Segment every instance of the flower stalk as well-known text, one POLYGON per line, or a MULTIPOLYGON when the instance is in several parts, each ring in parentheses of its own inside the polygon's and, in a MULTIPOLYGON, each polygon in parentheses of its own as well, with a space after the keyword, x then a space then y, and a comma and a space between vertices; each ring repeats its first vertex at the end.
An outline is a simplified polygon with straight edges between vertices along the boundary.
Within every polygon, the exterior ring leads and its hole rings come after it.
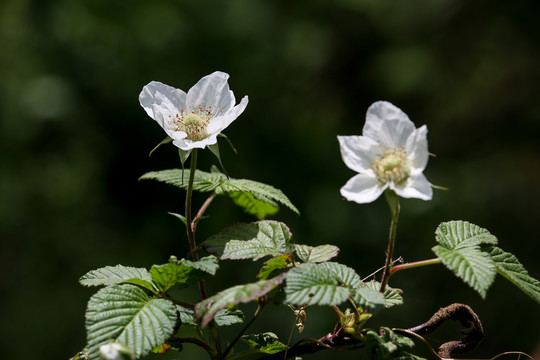
POLYGON ((400 208, 399 202, 399 198, 393 191, 387 190, 385 193, 392 212, 392 218, 389 235, 389 240, 387 249, 386 254, 386 258, 385 265, 381 282, 380 292, 384 292, 390 276, 393 262, 392 261, 395 244, 396 233, 399 214, 400 208))

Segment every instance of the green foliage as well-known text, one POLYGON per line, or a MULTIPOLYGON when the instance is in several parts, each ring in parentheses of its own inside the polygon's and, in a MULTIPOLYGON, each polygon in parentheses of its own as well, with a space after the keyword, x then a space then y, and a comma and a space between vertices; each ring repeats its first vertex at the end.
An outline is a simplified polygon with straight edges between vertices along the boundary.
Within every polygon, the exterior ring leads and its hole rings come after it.
POLYGON ((432 247, 432 249, 445 266, 451 270, 466 283, 479 293, 484 299, 488 289, 494 281, 496 274, 496 269, 492 260, 489 255, 481 251, 478 247, 464 248, 457 250, 452 250, 439 246, 432 247))
POLYGON ((473 247, 484 244, 496 245, 498 241, 496 237, 489 233, 489 231, 478 226, 465 221, 451 221, 449 222, 441 223, 435 231, 436 239, 439 244, 448 249, 456 250, 473 247))
POLYGON ((281 275, 268 280, 263 280, 253 283, 235 286, 224 290, 198 303, 195 308, 196 319, 201 322, 201 326, 204 327, 213 319, 215 314, 220 310, 232 305, 235 305, 241 303, 247 303, 265 295, 272 290, 283 281, 284 277, 281 275))
POLYGON ((301 306, 306 305, 338 305, 346 301, 350 298, 358 304, 369 309, 374 312, 378 310, 385 305, 385 301, 384 296, 377 291, 365 287, 357 273, 351 268, 341 264, 333 262, 319 264, 311 263, 302 264, 290 270, 287 274, 285 290, 286 299, 284 300, 289 304, 301 306))
POLYGON ((321 262, 325 262, 329 260, 338 255, 339 251, 339 247, 332 245, 324 245, 313 247, 306 245, 302 245, 298 244, 295 245, 296 253, 299 258, 303 262, 311 262, 316 263, 321 262))
MULTIPOLYGON (((385 298, 385 308, 390 308, 390 307, 403 304, 403 298, 401 295, 401 291, 390 287, 386 286, 383 294, 385 298)), ((370 289, 378 291, 381 285, 380 282, 374 280, 369 282, 365 283, 366 287, 370 288, 370 289)))
POLYGON ((292 262, 293 258, 291 254, 285 254, 273 258, 267 261, 263 266, 257 276, 260 280, 264 280, 270 278, 277 271, 282 269, 286 269, 292 262))
MULTIPOLYGON (((220 173, 217 169, 213 168, 211 172, 206 172, 197 170, 194 179, 193 191, 208 192, 214 191, 219 195, 228 195, 235 203, 243 208, 247 212, 261 219, 274 214, 278 211, 278 203, 283 205, 295 212, 299 213, 298 209, 292 204, 288 197, 284 195, 282 191, 271 186, 258 182, 250 180, 229 178, 224 174, 220 173)), ((190 170, 173 169, 161 171, 149 172, 141 176, 139 180, 153 180, 166 183, 183 189, 187 189, 190 170)))
POLYGON ((287 346, 279 341, 278 336, 271 332, 267 332, 260 334, 254 334, 242 335, 241 340, 245 342, 249 345, 251 350, 255 353, 259 353, 272 354, 280 352, 286 350, 287 346))
POLYGON ((432 249, 445 266, 451 270, 459 277, 479 293, 481 297, 485 298, 488 289, 494 281, 496 274, 496 268, 494 262, 488 254, 482 251, 480 245, 487 244, 497 244, 497 239, 486 230, 470 223, 461 221, 450 221, 452 222, 442 223, 436 230, 436 239, 440 245, 436 245, 432 249))
POLYGON ((79 280, 80 284, 86 286, 90 286, 113 285, 123 283, 130 283, 142 286, 148 290, 155 291, 155 287, 152 283, 152 279, 150 274, 146 268, 137 268, 119 265, 115 266, 108 266, 91 271, 82 276, 79 280))
POLYGON ((399 335, 386 327, 381 327, 380 332, 378 333, 369 329, 365 335, 366 349, 370 360, 421 360, 422 358, 411 354, 406 351, 414 347, 414 342, 410 339, 404 336, 399 335))
POLYGON ((135 286, 127 284, 120 284, 103 288, 90 298, 86 314, 86 326, 88 337, 89 360, 99 360, 99 347, 114 340, 126 345, 132 350, 137 358, 148 353, 155 347, 163 343, 172 335, 177 319, 177 313, 174 305, 170 300, 149 298, 143 290, 135 286))
POLYGON ((174 286, 181 287, 188 286, 203 278, 207 273, 214 275, 217 268, 218 267, 217 260, 214 256, 209 256, 197 262, 182 259, 178 261, 174 260, 164 265, 156 265, 152 266, 150 273, 153 281, 160 290, 164 293, 174 286))
POLYGON ((267 198, 263 200, 258 199, 254 194, 247 192, 228 192, 229 196, 233 201, 237 205, 243 208, 245 212, 255 216, 260 220, 261 220, 270 215, 273 215, 277 213, 279 209, 278 205, 273 201, 267 198))
POLYGON ((279 256, 288 253, 294 253, 294 246, 291 240, 293 235, 285 224, 275 221, 261 221, 253 223, 239 223, 231 226, 223 230, 206 240, 202 245, 208 252, 216 255, 222 260, 231 259, 235 260, 242 259, 250 259, 257 260, 266 256, 279 256))
MULTIPOLYGON (((219 326, 227 326, 236 324, 244 322, 244 315, 242 311, 237 309, 224 309, 217 312, 214 317, 215 322, 219 326)), ((195 311, 187 308, 180 305, 176 305, 180 320, 183 325, 196 326, 198 325, 195 316, 195 311)))
POLYGON ((538 303, 540 303, 540 281, 531 277, 515 256, 495 246, 486 248, 495 264, 498 273, 514 284, 538 303))

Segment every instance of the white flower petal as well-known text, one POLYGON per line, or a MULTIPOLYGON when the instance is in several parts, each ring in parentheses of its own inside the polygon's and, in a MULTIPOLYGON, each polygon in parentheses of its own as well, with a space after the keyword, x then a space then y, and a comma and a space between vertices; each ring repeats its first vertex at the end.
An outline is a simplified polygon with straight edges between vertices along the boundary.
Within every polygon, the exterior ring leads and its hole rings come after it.
POLYGON ((338 136, 342 158, 346 165, 351 169, 357 172, 362 173, 369 171, 371 164, 381 150, 379 144, 373 139, 363 136, 338 136))
POLYGON ((245 109, 248 103, 248 96, 244 96, 239 104, 235 106, 222 116, 219 116, 211 120, 206 131, 210 134, 219 133, 231 124, 245 109))
POLYGON ((227 82, 229 75, 223 72, 217 71, 200 79, 198 83, 191 88, 188 92, 186 101, 188 109, 195 109, 201 106, 204 108, 209 108, 226 113, 235 103, 235 98, 233 92, 230 90, 227 82))
POLYGON ((181 149, 186 151, 197 148, 202 149, 204 149, 206 146, 215 144, 217 141, 217 137, 218 133, 215 134, 211 135, 204 139, 199 141, 194 141, 187 139, 181 139, 175 140, 174 139, 173 144, 181 149))
POLYGON ((176 112, 185 107, 186 103, 186 94, 184 91, 172 87, 157 81, 153 81, 143 87, 143 88, 139 96, 139 100, 141 105, 150 117, 156 120, 154 116, 154 106, 164 107, 172 111, 176 108, 176 112))
POLYGON ((368 108, 366 116, 366 122, 363 129, 363 135, 371 138, 377 141, 382 145, 390 148, 405 147, 407 139, 411 133, 415 130, 414 124, 402 110, 390 103, 385 101, 379 101, 374 103, 368 108))
POLYGON ((348 200, 360 203, 368 203, 377 199, 383 192, 387 186, 379 187, 376 178, 373 174, 358 174, 350 179, 340 190, 341 195, 348 200))
POLYGON ((426 125, 424 125, 417 129, 411 134, 407 140, 406 145, 406 150, 412 167, 417 170, 423 171, 427 165, 429 156, 428 150, 427 133, 427 129, 426 125))
POLYGON ((395 191, 397 195, 406 198, 418 198, 424 200, 432 200, 433 191, 430 184, 422 173, 418 173, 409 177, 403 186, 396 187, 393 183, 390 184, 390 188, 395 191))

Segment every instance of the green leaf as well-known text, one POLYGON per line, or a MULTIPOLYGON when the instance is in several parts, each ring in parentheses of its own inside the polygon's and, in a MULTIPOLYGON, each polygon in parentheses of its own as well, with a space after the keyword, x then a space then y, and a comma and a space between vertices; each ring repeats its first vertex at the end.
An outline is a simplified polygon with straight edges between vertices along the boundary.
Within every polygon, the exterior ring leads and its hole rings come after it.
POLYGON ((199 261, 183 260, 183 264, 194 269, 205 272, 211 275, 215 275, 219 267, 218 260, 215 256, 211 255, 212 256, 202 257, 199 261))
POLYGON ((540 281, 531 277, 523 266, 513 254, 506 252, 499 248, 494 246, 488 248, 487 251, 494 262, 497 269, 497 272, 507 279, 538 303, 540 303, 540 281))
POLYGON ((291 241, 292 235, 286 225, 282 223, 274 221, 262 221, 254 223, 239 223, 225 229, 206 240, 202 245, 208 252, 217 255, 221 260, 230 259, 236 260, 241 259, 250 259, 257 260, 266 256, 277 256, 294 252, 294 246, 291 241))
POLYGON ((177 319, 176 309, 172 302, 164 299, 150 299, 142 289, 128 284, 121 284, 103 288, 90 298, 86 314, 86 326, 88 337, 89 360, 99 360, 99 347, 104 344, 115 341, 125 344, 131 349, 137 358, 146 355, 155 347, 163 343, 172 335, 177 319))
MULTIPOLYGON (((396 289, 386 286, 384 291, 385 303, 385 308, 390 308, 390 307, 403 304, 403 298, 401 295, 401 290, 396 289)), ((381 285, 379 281, 372 280, 372 281, 365 283, 366 287, 374 290, 379 291, 381 285)))
POLYGON ((155 284, 164 292, 174 286, 184 287, 192 284, 197 281, 201 280, 205 275, 207 273, 214 275, 218 267, 217 260, 213 255, 196 262, 187 260, 173 261, 163 265, 153 265, 150 273, 155 284))
POLYGON ((235 310, 224 309, 217 312, 214 317, 215 322, 219 326, 227 326, 236 324, 244 322, 244 315, 242 311, 237 309, 235 310))
POLYGON ((152 291, 155 291, 155 286, 153 286, 150 274, 145 268, 137 268, 119 265, 113 266, 115 267, 109 266, 90 271, 79 279, 80 284, 86 286, 96 286, 105 285, 105 286, 123 283, 130 283, 142 286, 152 291))
MULTIPOLYGON (((172 169, 159 171, 149 172, 141 176, 138 180, 154 180, 175 186, 183 189, 187 189, 190 174, 190 170, 172 169)), ((205 172, 198 170, 196 170, 194 179, 193 190, 203 192, 210 192, 215 190, 221 183, 227 179, 224 174, 213 172, 205 172)))
POLYGON ((277 213, 279 209, 278 205, 273 201, 266 198, 263 200, 258 199, 254 194, 247 192, 229 192, 228 194, 235 204, 243 208, 246 213, 256 216, 260 220, 261 220, 270 215, 273 215, 277 213))
POLYGON ((355 270, 345 265, 334 262, 328 262, 324 263, 318 264, 319 267, 325 269, 332 274, 337 281, 341 284, 351 288, 355 288, 359 287, 364 284, 361 281, 360 277, 355 270))
POLYGON ((485 298, 488 289, 494 281, 496 274, 496 268, 494 262, 488 254, 480 250, 478 246, 472 247, 452 249, 448 249, 442 246, 438 245, 432 248, 432 249, 445 266, 451 270, 466 283, 478 292, 482 298, 485 298))
POLYGON ((299 306, 308 305, 337 305, 346 301, 351 293, 348 287, 342 286, 334 274, 326 267, 321 264, 306 263, 298 266, 292 269, 286 273, 286 278, 285 293, 286 297, 285 301, 290 304, 299 306))
MULTIPOLYGON (((235 310, 224 309, 217 312, 214 317, 215 322, 219 326, 227 326, 236 324, 244 322, 244 315, 242 311, 237 309, 235 310)), ((175 306, 179 314, 179 317, 183 325, 197 326, 197 323, 195 319, 195 314, 194 310, 178 305, 175 306)))
POLYGON ((448 249, 458 249, 476 246, 482 244, 496 245, 498 241, 496 237, 489 233, 489 231, 478 226, 465 221, 451 221, 449 222, 441 223, 435 232, 437 242, 444 247, 448 249))
POLYGON ((367 331, 365 338, 366 349, 370 360, 425 360, 406 351, 414 347, 414 342, 410 339, 404 336, 397 334, 388 328, 384 327, 381 327, 380 334, 372 330, 367 331))
POLYGON ((339 248, 333 245, 323 245, 315 247, 305 245, 295 244, 296 253, 302 262, 311 262, 316 263, 321 262, 325 262, 338 255, 339 251, 339 248))
POLYGON ((256 199, 265 202, 271 203, 271 204, 276 202, 284 205, 299 215, 298 209, 293 205, 285 194, 281 190, 277 189, 272 186, 251 180, 241 179, 231 179, 225 182, 224 182, 216 189, 216 193, 220 194, 234 192, 247 192, 253 194, 256 199))
POLYGON ((178 313, 179 318, 183 326, 184 325, 197 326, 197 322, 195 320, 195 315, 194 310, 185 307, 177 304, 176 309, 178 313))
POLYGON ((382 293, 377 290, 369 288, 363 285, 352 291, 352 298, 356 305, 360 306, 365 309, 369 310, 371 313, 375 313, 385 307, 386 303, 385 297, 382 293))
POLYGON ((292 262, 293 258, 291 254, 286 254, 279 256, 275 257, 266 262, 262 268, 257 276, 258 279, 263 280, 267 279, 273 275, 276 271, 287 268, 292 262))
POLYGON ((224 290, 215 295, 204 300, 198 303, 195 308, 196 317, 201 323, 202 327, 207 326, 217 312, 232 305, 251 302, 257 298, 265 295, 272 290, 283 281, 284 277, 285 276, 281 275, 268 280, 263 280, 253 283, 235 286, 224 290))
POLYGON ((258 353, 273 354, 283 351, 288 347, 279 341, 278 336, 271 332, 266 332, 261 334, 254 334, 242 335, 241 340, 245 342, 249 345, 251 349, 258 353))

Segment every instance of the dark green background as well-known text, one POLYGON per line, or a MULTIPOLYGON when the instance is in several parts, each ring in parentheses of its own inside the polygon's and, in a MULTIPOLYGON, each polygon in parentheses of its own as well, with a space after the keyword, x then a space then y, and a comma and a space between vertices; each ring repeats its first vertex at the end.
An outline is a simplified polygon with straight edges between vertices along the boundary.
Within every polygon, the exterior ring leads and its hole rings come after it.
MULTIPOLYGON (((331 243, 343 249, 337 260, 355 268, 364 277, 383 265, 390 214, 383 199, 363 206, 340 199, 339 188, 354 174, 341 161, 336 135, 361 134, 366 108, 374 101, 387 100, 402 108, 417 125, 427 124, 430 151, 438 156, 431 159, 425 174, 432 183, 449 187, 449 192, 436 191, 432 201, 403 200, 396 253, 411 261, 432 257, 433 231, 441 221, 464 219, 486 228, 498 237, 502 248, 515 254, 534 277, 540 278, 538 237, 540 192, 539 136, 540 28, 537 1, 397 0, 276 1, 254 0, 202 1, 4 0, 0 5, 0 225, 2 277, 0 292, 0 359, 67 359, 85 345, 84 316, 86 302, 95 290, 78 286, 78 278, 90 269, 118 264, 143 267, 165 262, 170 254, 185 256, 187 247, 181 223, 166 212, 182 212, 183 192, 160 184, 136 181, 144 172, 179 166, 174 146, 160 148, 150 160, 146 154, 166 135, 138 104, 138 93, 152 79, 186 90, 203 76, 217 70, 228 72, 237 99, 249 94, 249 107, 225 132, 240 151, 238 157, 222 145, 223 159, 231 176, 266 182, 283 190, 303 214, 299 217, 284 208, 276 217, 289 225, 297 242, 312 245, 331 243)), ((485 325, 486 339, 470 357, 488 358, 508 349, 532 353, 540 340, 540 306, 499 276, 484 301, 441 265, 397 274, 390 283, 405 290, 405 305, 380 315, 370 324, 408 327, 423 322, 440 307, 459 301, 474 307, 485 325)), ((225 199, 218 199, 208 213, 212 217, 198 226, 201 240, 236 220, 252 220, 225 199)), ((293 321, 291 311, 269 309, 252 330, 272 330, 286 341, 293 321)), ((253 281, 257 265, 239 262, 224 265, 212 292, 232 283, 253 281)), ((326 307, 309 310, 304 336, 319 337, 332 330, 336 318, 326 307)), ((201 169, 208 169, 214 160, 208 152, 200 154, 201 169)), ((314 358, 357 356, 324 352, 314 358)), ((198 356, 188 345, 182 359, 198 356)), ((428 338, 437 346, 444 340, 442 334, 428 338)))

